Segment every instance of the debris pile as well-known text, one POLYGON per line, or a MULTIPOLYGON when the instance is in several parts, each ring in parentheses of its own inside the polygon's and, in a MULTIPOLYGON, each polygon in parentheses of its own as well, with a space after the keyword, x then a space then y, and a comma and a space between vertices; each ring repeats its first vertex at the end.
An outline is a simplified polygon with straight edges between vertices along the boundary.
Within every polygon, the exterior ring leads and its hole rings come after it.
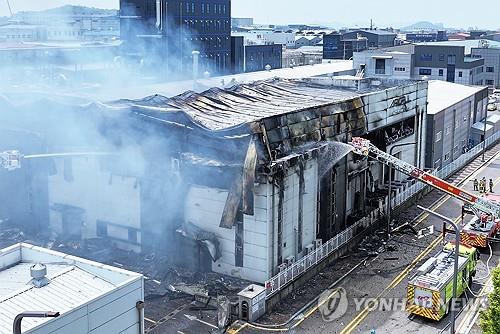
POLYGON ((106 238, 93 238, 84 240, 78 239, 59 239, 54 234, 46 235, 32 235, 19 228, 8 224, 7 220, 1 220, 0 225, 0 249, 19 242, 26 242, 72 255, 132 271, 142 273, 145 277, 145 297, 151 299, 168 296, 169 300, 188 296, 208 296, 215 297, 223 295, 235 295, 251 283, 247 281, 215 273, 203 273, 189 271, 173 264, 168 256, 156 253, 147 253, 141 254, 116 248, 106 238))

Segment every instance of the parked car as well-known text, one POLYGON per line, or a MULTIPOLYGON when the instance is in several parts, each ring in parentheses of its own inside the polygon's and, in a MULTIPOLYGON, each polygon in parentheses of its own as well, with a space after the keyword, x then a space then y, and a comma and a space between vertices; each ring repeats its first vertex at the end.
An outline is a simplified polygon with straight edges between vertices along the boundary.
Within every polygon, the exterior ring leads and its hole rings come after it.
POLYGON ((490 104, 488 104, 487 109, 489 111, 493 111, 497 110, 497 108, 496 104, 492 103, 490 104))

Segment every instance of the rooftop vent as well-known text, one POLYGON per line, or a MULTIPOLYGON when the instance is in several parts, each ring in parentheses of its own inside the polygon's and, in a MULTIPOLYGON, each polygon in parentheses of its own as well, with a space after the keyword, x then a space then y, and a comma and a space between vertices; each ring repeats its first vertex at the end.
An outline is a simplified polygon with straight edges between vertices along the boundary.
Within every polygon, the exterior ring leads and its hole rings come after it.
POLYGON ((31 282, 36 288, 40 288, 47 285, 49 282, 48 278, 46 277, 47 271, 46 265, 39 263, 36 264, 30 267, 30 274, 32 278, 31 282))

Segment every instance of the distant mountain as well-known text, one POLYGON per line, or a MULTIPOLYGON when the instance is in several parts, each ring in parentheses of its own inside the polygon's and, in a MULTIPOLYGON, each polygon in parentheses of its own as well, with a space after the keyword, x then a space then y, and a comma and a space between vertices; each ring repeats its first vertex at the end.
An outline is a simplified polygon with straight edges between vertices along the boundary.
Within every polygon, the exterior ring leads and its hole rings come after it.
POLYGON ((444 25, 441 23, 436 23, 436 24, 426 21, 421 21, 416 23, 409 26, 399 28, 401 29, 399 30, 406 31, 425 31, 430 30, 428 31, 440 30, 444 29, 444 25))

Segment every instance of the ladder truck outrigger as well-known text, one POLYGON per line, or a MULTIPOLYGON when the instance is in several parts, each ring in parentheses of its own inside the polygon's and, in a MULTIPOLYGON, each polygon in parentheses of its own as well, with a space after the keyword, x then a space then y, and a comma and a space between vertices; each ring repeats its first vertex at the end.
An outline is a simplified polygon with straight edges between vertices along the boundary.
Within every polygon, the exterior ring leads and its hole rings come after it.
POLYGON ((487 247, 491 239, 496 239, 500 229, 500 202, 495 201, 490 198, 478 196, 462 189, 391 155, 379 149, 368 140, 360 137, 353 137, 351 143, 354 148, 353 152, 357 154, 372 158, 384 164, 389 165, 396 170, 416 179, 432 187, 445 192, 454 197, 464 202, 467 206, 476 216, 464 226, 460 234, 461 242, 468 245, 482 248, 487 247))

